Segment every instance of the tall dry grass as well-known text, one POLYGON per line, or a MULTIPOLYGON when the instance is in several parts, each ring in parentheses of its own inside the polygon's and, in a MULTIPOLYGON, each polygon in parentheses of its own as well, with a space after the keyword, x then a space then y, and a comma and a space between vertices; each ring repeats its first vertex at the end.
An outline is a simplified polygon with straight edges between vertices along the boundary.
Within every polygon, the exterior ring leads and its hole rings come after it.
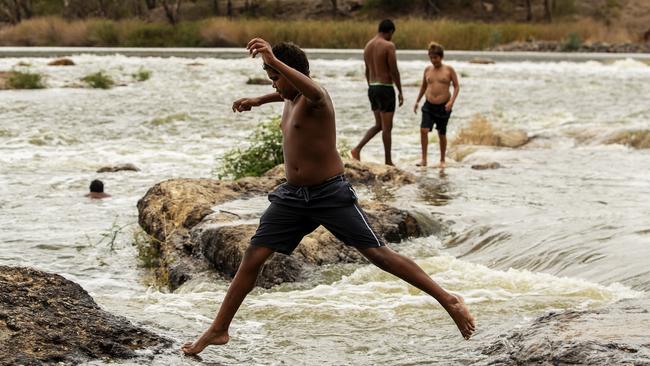
MULTIPOLYGON (((157 46, 178 46, 199 47, 242 46, 251 38, 261 36, 273 43, 281 41, 292 41, 304 47, 315 48, 362 48, 370 37, 376 32, 376 21, 293 20, 289 21, 265 19, 239 19, 215 18, 194 22, 185 22, 174 27, 165 23, 149 23, 139 20, 128 20, 116 21, 101 19, 69 21, 54 17, 27 20, 17 25, 0 28, 0 45, 11 46, 157 46)), ((523 41, 533 38, 538 40, 563 41, 571 34, 575 34, 585 41, 600 41, 613 43, 631 41, 632 37, 625 29, 619 28, 614 29, 593 20, 584 20, 576 22, 540 23, 497 23, 463 22, 447 20, 397 19, 394 41, 399 49, 423 49, 432 39, 442 44, 448 49, 469 50, 479 50, 515 41, 523 41)))

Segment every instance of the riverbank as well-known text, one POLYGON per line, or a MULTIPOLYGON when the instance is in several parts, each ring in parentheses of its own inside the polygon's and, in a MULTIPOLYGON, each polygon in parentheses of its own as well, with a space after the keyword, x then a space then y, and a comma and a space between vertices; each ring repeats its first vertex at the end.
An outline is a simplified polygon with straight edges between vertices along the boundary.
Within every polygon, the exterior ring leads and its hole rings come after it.
MULTIPOLYGON (((360 20, 287 20, 210 18, 205 20, 179 23, 175 26, 164 23, 148 22, 133 19, 116 21, 100 19, 93 19, 70 21, 56 17, 28 19, 16 25, 0 28, 0 46, 81 47, 240 47, 253 37, 262 36, 270 42, 293 41, 302 47, 313 48, 359 49, 376 33, 376 21, 360 20)), ((488 23, 473 21, 466 21, 411 19, 395 19, 397 30, 393 39, 398 49, 424 49, 430 41, 436 40, 450 50, 484 50, 513 43, 534 40, 557 42, 564 46, 563 51, 571 51, 583 43, 602 43, 617 44, 642 42, 642 36, 622 29, 615 29, 593 20, 587 19, 571 22, 567 21, 552 23, 488 23)))

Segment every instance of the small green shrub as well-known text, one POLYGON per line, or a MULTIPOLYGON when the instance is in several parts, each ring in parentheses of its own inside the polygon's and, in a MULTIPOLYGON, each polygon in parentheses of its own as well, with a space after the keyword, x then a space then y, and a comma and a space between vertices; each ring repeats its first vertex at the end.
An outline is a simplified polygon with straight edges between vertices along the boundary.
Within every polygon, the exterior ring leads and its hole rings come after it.
POLYGON ((7 85, 12 89, 41 89, 45 87, 43 83, 43 79, 42 75, 35 73, 15 71, 12 71, 7 81, 7 85))
POLYGON ((90 87, 94 88, 107 89, 111 88, 115 83, 109 75, 107 75, 102 71, 88 75, 81 79, 83 82, 87 83, 90 87))
POLYGON ((271 120, 260 125, 249 137, 250 146, 245 149, 241 149, 237 148, 226 152, 222 158, 222 164, 217 173, 219 179, 227 178, 238 179, 247 176, 260 176, 275 166, 283 163, 282 138, 282 133, 280 127, 280 117, 276 117, 271 120))
POLYGON ((133 78, 138 81, 142 82, 148 80, 151 76, 151 71, 147 70, 143 68, 140 68, 138 71, 133 74, 132 75, 133 78))
POLYGON ((580 37, 577 33, 573 32, 570 32, 564 41, 562 46, 562 50, 565 51, 577 51, 580 47, 582 45, 582 41, 580 37))

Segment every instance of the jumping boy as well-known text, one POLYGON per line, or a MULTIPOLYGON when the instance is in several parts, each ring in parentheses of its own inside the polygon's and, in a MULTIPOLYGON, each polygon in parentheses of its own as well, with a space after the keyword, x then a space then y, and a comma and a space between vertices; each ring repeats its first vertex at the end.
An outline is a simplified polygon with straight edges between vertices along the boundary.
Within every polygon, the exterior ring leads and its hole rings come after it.
POLYGON ((335 117, 333 105, 328 92, 309 77, 309 64, 304 52, 293 43, 281 43, 271 48, 270 43, 256 37, 248 43, 247 48, 252 57, 261 55, 264 67, 276 92, 259 97, 238 99, 233 103, 232 110, 240 113, 270 102, 285 102, 281 123, 285 169, 287 181, 269 194, 270 205, 260 219, 260 224, 247 249, 238 270, 229 287, 216 317, 208 329, 195 341, 184 344, 181 349, 186 354, 199 354, 206 346, 226 344, 230 339, 228 331, 231 321, 246 296, 254 287, 257 276, 264 262, 276 251, 289 256, 303 237, 322 225, 347 245, 353 246, 378 267, 401 278, 435 298, 447 311, 455 322, 463 337, 468 339, 475 330, 474 319, 460 296, 449 293, 432 280, 416 263, 387 247, 368 223, 368 218, 358 204, 356 195, 343 174, 344 168, 336 148, 335 117))
POLYGON ((420 90, 414 106, 414 113, 417 113, 420 99, 426 94, 425 104, 422 107, 422 117, 420 129, 422 152, 421 160, 416 166, 427 166, 427 160, 428 134, 433 128, 434 124, 438 133, 440 149, 440 162, 439 167, 444 168, 447 142, 446 136, 447 124, 452 112, 453 106, 459 92, 459 86, 457 74, 451 66, 442 63, 444 55, 444 49, 439 43, 431 42, 428 47, 428 55, 432 65, 425 68, 422 82, 420 90), (453 96, 450 92, 450 86, 453 86, 453 96))

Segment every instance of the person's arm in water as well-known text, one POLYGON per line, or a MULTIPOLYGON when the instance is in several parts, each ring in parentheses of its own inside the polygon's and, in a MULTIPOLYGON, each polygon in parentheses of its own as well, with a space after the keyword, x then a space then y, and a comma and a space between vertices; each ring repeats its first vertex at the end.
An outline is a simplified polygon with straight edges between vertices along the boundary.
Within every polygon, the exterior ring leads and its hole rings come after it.
POLYGON ((454 88, 454 91, 450 100, 446 103, 445 108, 446 111, 451 111, 451 110, 456 99, 459 93, 459 84, 457 75, 454 69, 450 66, 449 65, 451 76, 451 83, 454 88))
POLYGON ((417 110, 419 105, 419 102, 422 97, 425 93, 427 88, 426 74, 428 69, 428 65, 424 71, 422 80, 418 96, 417 96, 416 100, 413 111, 417 114, 417 110))
POLYGON ((269 43, 260 38, 255 38, 248 43, 247 48, 252 57, 254 57, 259 54, 261 55, 265 64, 283 76, 297 89, 299 93, 306 97, 311 103, 319 104, 325 98, 325 93, 321 87, 308 76, 288 66, 276 58, 269 43))
POLYGON ((250 111, 254 107, 260 106, 264 104, 275 102, 280 102, 284 100, 279 93, 275 92, 269 94, 257 97, 251 98, 241 98, 237 100, 233 103, 232 108, 233 112, 237 112, 250 111))
POLYGON ((388 55, 388 64, 392 80, 395 84, 398 90, 398 96, 399 106, 403 106, 403 97, 401 84, 400 75, 397 65, 396 53, 395 46, 391 43, 388 55))

